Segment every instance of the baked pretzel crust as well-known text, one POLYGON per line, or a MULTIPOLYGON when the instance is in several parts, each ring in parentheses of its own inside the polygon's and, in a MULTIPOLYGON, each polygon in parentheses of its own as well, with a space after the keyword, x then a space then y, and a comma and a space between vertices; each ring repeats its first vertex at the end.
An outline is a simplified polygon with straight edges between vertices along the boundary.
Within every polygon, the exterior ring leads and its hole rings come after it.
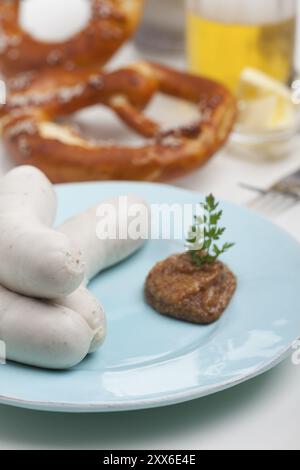
POLYGON ((55 183, 97 180, 138 180, 159 181, 176 177, 201 166, 225 143, 234 123, 236 114, 236 102, 234 97, 225 87, 213 81, 149 62, 141 62, 113 72, 105 72, 92 69, 77 70, 71 73, 65 70, 57 69, 50 74, 45 71, 38 74, 12 80, 10 84, 11 90, 7 105, 0 110, 4 144, 14 159, 19 164, 29 164, 37 166, 55 183), (72 128, 55 123, 54 120, 71 114, 85 107, 97 104, 101 104, 110 108, 134 131, 145 137, 145 145, 141 147, 118 146, 106 143, 88 141, 72 128), (199 120, 192 125, 166 131, 162 130, 158 124, 144 115, 143 110, 157 92, 180 98, 196 105, 200 111, 199 120))
POLYGON ((19 20, 19 13, 21 0, 1 0, 0 5, 0 70, 4 76, 9 77, 27 71, 54 67, 60 65, 70 69, 75 66, 104 65, 120 47, 134 32, 141 16, 144 0, 90 0, 91 6, 91 19, 83 30, 68 40, 59 42, 51 43, 37 40, 21 28, 19 20))

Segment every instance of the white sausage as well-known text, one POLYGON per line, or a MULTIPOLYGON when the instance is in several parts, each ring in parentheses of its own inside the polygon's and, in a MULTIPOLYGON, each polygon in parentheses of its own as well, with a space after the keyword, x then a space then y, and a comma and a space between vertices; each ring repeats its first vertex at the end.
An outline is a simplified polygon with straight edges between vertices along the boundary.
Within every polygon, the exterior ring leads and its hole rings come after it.
POLYGON ((80 286, 84 277, 84 267, 80 251, 70 241, 67 236, 50 228, 52 226, 56 211, 56 200, 53 188, 47 178, 37 168, 26 166, 14 169, 0 180, 0 284, 10 290, 20 294, 39 298, 52 299, 70 294, 80 286))
POLYGON ((103 344, 106 333, 106 322, 103 309, 95 297, 83 286, 69 296, 55 301, 44 301, 23 296, 12 292, 0 285, 0 339, 5 342, 7 351, 7 359, 28 365, 51 369, 65 369, 73 367, 82 361, 87 354, 95 352, 103 344))
POLYGON ((6 343, 7 359, 33 366, 52 369, 65 369, 70 368, 81 362, 89 352, 94 339, 95 333, 83 316, 70 308, 65 307, 52 303, 26 297, 14 293, 0 286, 0 339, 6 343))
POLYGON ((130 222, 134 217, 130 215, 131 209, 138 206, 142 209, 140 218, 142 226, 140 232, 146 233, 149 226, 149 210, 145 200, 130 194, 127 198, 127 207, 128 213, 123 211, 124 207, 120 203, 119 198, 112 199, 91 207, 86 211, 66 221, 59 229, 63 233, 69 237, 76 246, 78 246, 83 255, 83 259, 85 264, 85 270, 86 282, 88 282, 98 274, 104 270, 124 260, 141 248, 146 241, 140 237, 136 239, 131 238, 123 239, 112 239, 102 240, 97 237, 97 225, 99 222, 99 212, 101 212, 101 206, 105 206, 110 205, 115 211, 117 224, 116 231, 118 235, 120 228, 120 224, 124 223, 128 226, 130 222))
POLYGON ((95 332, 89 348, 89 353, 95 353, 102 345, 106 336, 106 317, 102 306, 97 299, 88 289, 82 286, 72 294, 66 297, 57 299, 55 303, 77 312, 85 319, 90 328, 95 332))

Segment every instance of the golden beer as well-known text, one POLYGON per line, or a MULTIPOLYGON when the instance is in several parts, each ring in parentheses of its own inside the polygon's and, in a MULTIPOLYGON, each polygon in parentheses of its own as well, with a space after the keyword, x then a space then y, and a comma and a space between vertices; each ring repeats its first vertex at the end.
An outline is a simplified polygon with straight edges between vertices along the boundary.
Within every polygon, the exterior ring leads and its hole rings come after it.
MULTIPOLYGON (((234 91, 239 81, 240 74, 247 66, 258 69, 274 78, 286 83, 292 78, 294 59, 296 28, 296 14, 293 8, 285 13, 282 19, 276 14, 272 22, 272 15, 265 15, 268 21, 259 20, 259 15, 255 16, 256 21, 248 21, 247 16, 251 18, 251 14, 240 11, 241 21, 237 21, 236 16, 231 17, 236 21, 230 21, 230 15, 224 11, 225 20, 221 21, 221 13, 219 10, 215 20, 211 11, 207 18, 205 12, 201 13, 201 8, 193 8, 198 1, 189 3, 187 15, 187 46, 189 66, 191 71, 222 81, 234 91)), ((223 0, 223 9, 227 2, 223 0)), ((215 0, 211 0, 210 8, 215 0)), ((216 7, 219 2, 215 1, 216 7)))

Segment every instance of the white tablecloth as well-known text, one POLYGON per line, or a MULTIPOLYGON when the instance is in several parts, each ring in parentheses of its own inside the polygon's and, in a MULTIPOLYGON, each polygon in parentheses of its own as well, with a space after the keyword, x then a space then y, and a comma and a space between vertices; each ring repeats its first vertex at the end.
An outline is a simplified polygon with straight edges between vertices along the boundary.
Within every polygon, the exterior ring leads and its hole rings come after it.
MULTIPOLYGON (((221 393, 189 403, 162 409, 137 412, 100 415, 72 415, 41 413, 0 406, 0 449, 76 448, 97 449, 243 449, 300 449, 299 425, 300 421, 300 366, 295 366, 289 358, 272 371, 247 383, 221 393)), ((241 204, 245 203, 254 196, 237 185, 241 181, 263 186, 267 186, 285 173, 300 167, 300 148, 288 159, 275 162, 262 162, 244 161, 230 155, 228 151, 222 151, 203 169, 181 179, 176 182, 178 186, 207 193, 212 191, 219 197, 241 204)), ((300 205, 282 216, 277 222, 294 236, 300 240, 300 205)), ((127 46, 114 62, 124 63, 138 55, 132 46, 127 46)), ((0 174, 4 173, 11 165, 2 150, 0 161, 0 174)))

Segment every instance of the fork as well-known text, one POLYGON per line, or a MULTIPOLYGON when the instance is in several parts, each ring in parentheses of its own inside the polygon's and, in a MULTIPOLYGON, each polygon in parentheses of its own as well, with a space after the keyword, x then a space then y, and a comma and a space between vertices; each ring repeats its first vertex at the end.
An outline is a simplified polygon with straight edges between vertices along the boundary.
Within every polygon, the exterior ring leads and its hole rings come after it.
POLYGON ((298 169, 297 171, 285 177, 273 185, 268 189, 265 190, 249 184, 241 183, 240 186, 244 188, 258 193, 258 196, 247 204, 247 207, 261 213, 266 216, 272 218, 276 218, 296 205, 300 202, 300 170, 298 169))

